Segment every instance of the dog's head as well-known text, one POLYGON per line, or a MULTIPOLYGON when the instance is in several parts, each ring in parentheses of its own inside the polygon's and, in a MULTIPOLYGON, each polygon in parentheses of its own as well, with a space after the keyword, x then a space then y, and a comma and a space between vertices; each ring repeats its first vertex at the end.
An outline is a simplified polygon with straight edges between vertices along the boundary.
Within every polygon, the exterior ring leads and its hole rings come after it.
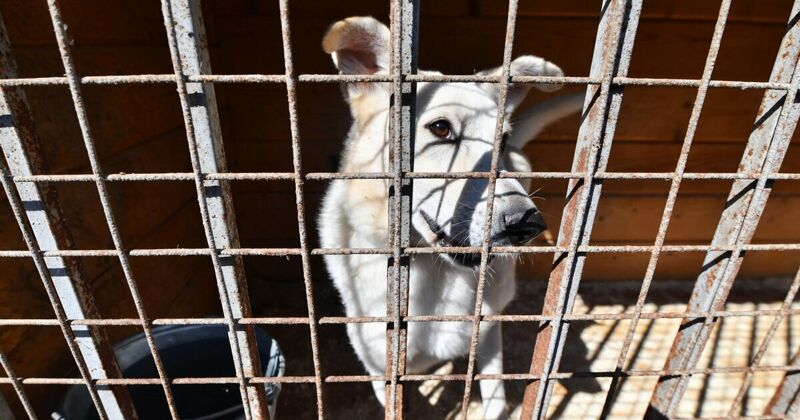
MULTIPOLYGON (((487 83, 418 83, 416 104, 415 171, 428 172, 490 172, 498 106, 498 85, 487 83)), ((412 223, 418 238, 433 246, 478 246, 482 244, 488 192, 488 179, 414 179, 412 223)), ((390 31, 384 24, 370 17, 352 17, 333 24, 323 39, 323 47, 343 75, 388 74, 390 62, 390 31)), ((490 240, 493 245, 523 245, 547 228, 543 218, 527 192, 528 180, 502 178, 497 180, 490 240)), ((385 160, 388 155, 388 128, 385 117, 391 95, 389 83, 349 83, 345 89, 355 122, 354 130, 362 137, 382 137, 369 139, 377 143, 375 149, 385 160)), ((503 171, 530 171, 530 163, 519 150, 529 139, 515 138, 508 121, 503 123, 503 139, 499 169, 503 171)), ((511 63, 511 75, 531 75, 562 76, 562 70, 544 59, 533 56, 520 56, 511 63)), ((511 84, 507 95, 505 116, 510 116, 531 88, 531 84, 511 84)), ((476 266, 480 260, 477 254, 453 254, 443 256, 450 262, 470 267, 476 266)), ((496 68, 479 73, 486 75, 499 75, 502 69, 496 68)), ((556 85, 532 85, 542 90, 556 90, 556 85)))

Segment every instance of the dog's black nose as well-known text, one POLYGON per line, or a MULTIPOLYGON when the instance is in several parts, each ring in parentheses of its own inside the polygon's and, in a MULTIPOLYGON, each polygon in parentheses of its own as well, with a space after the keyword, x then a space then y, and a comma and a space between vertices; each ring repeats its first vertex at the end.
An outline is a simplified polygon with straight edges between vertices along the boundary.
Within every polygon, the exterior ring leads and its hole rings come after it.
POLYGON ((534 206, 517 211, 513 211, 503 214, 504 230, 502 233, 506 242, 511 245, 523 245, 548 228, 540 212, 534 206))

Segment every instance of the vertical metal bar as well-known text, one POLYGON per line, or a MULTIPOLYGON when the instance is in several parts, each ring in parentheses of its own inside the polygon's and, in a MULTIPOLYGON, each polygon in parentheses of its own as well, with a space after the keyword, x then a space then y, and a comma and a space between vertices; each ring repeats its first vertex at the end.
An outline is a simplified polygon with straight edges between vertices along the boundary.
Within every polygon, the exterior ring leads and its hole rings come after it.
POLYGON ((295 184, 296 207, 301 255, 301 259, 305 289, 311 347, 315 378, 314 379, 316 395, 317 416, 320 420, 324 418, 323 385, 318 345, 317 323, 310 267, 310 252, 308 246, 305 217, 304 180, 299 133, 296 86, 297 80, 294 73, 288 0, 279 1, 286 80, 287 102, 289 113, 292 148, 292 156, 295 184))
POLYGON ((777 415, 790 414, 796 417, 800 415, 800 349, 790 358, 789 366, 797 366, 799 370, 791 371, 787 371, 785 376, 782 381, 776 389, 774 394, 767 406, 765 412, 766 415, 777 415))
POLYGON ((388 262, 386 303, 388 316, 392 321, 387 324, 386 347, 386 374, 388 378, 385 419, 404 418, 403 385, 399 383, 399 376, 405 373, 406 364, 407 324, 401 319, 408 314, 408 288, 410 272, 410 258, 404 254, 404 248, 410 246, 410 242, 413 181, 404 177, 404 172, 413 171, 413 158, 415 129, 416 83, 405 81, 407 75, 416 73, 417 68, 419 0, 396 0, 391 3, 390 23, 392 48, 390 68, 392 79, 392 99, 390 121, 391 148, 390 153, 391 171, 394 175, 389 190, 389 227, 393 252, 388 262))
MULTIPOLYGON (((133 275, 128 256, 125 250, 119 230, 114 217, 104 179, 97 155, 81 91, 80 81, 76 73, 66 32, 66 24, 63 22, 57 0, 48 0, 48 7, 54 31, 73 102, 73 106, 77 116, 88 159, 95 179, 95 183, 103 212, 115 249, 118 258, 138 315, 148 346, 153 358, 172 418, 178 419, 177 409, 162 361, 156 347, 152 334, 150 321, 146 314, 143 302, 133 275)), ((109 416, 115 416, 115 413, 108 413, 109 416)))
POLYGON ((478 280, 476 288, 472 322, 472 327, 464 392, 462 400, 461 419, 467 419, 469 404, 474 378, 475 365, 480 331, 480 322, 489 257, 491 238, 491 229, 494 212, 494 204, 496 189, 503 131, 506 118, 506 104, 511 76, 511 68, 513 47, 518 7, 518 0, 509 0, 503 52, 503 61, 501 67, 501 76, 498 87, 497 112, 487 190, 486 211, 482 234, 482 239, 478 280))
POLYGON ((239 336, 244 329, 234 318, 234 304, 238 305, 237 309, 242 312, 241 301, 231 302, 232 291, 228 290, 223 271, 222 263, 213 228, 208 200, 206 200, 205 180, 202 172, 200 150, 198 139, 203 133, 195 128, 195 123, 185 74, 183 74, 182 56, 179 48, 178 31, 176 27, 187 22, 176 20, 175 16, 185 16, 192 13, 191 10, 178 10, 177 15, 173 10, 173 5, 177 8, 188 7, 187 3, 175 4, 170 0, 162 0, 162 11, 176 82, 177 89, 183 116, 199 209, 211 259, 225 321, 228 328, 228 333, 234 365, 238 381, 246 419, 263 418, 267 416, 264 390, 253 386, 256 399, 251 402, 242 354, 247 350, 240 346, 239 336))
MULTIPOLYGON (((779 315, 775 316, 765 336, 762 340, 755 354, 748 365, 752 367, 759 365, 771 342, 775 334, 785 317, 784 312, 779 315)), ((730 408, 728 415, 732 417, 736 416, 741 406, 742 402, 748 391, 753 379, 753 371, 747 371, 743 382, 730 408)), ((785 311, 789 310, 800 288, 800 269, 799 269, 786 295, 781 307, 781 311, 785 311)))
POLYGON ((58 298, 58 294, 47 266, 35 240, 32 230, 26 222, 24 215, 24 207, 15 189, 4 157, 0 157, 0 182, 7 197, 17 223, 27 247, 31 254, 35 266, 44 286, 47 295, 56 317, 63 336, 82 378, 87 386, 90 396, 100 419, 108 419, 110 415, 107 414, 101 399, 96 385, 92 379, 90 372, 78 346, 75 333, 70 327, 64 308, 58 298))
MULTIPOLYGON (((714 35, 707 58, 702 79, 694 105, 687 130, 676 167, 660 222, 659 227, 643 281, 628 331, 617 361, 615 372, 621 373, 627 358, 650 286, 652 282, 671 219, 679 189, 686 166, 695 131, 698 122, 718 51, 724 25, 723 8, 730 7, 722 3, 714 35)), ((616 376, 612 379, 602 413, 610 413, 611 405, 621 376, 616 376)), ((725 16, 728 10, 724 10, 725 16)))
MULTIPOLYGON (((6 120, 0 124, 0 147, 8 165, 11 176, 29 176, 42 171, 41 150, 24 91, 19 87, 0 87, 0 117, 6 120)), ((25 215, 40 249, 47 251, 70 248, 72 242, 63 220, 60 206, 54 191, 46 184, 40 186, 33 183, 15 183, 17 192, 25 207, 25 215)), ((56 256, 43 258, 68 319, 100 318, 95 303, 76 261, 56 256)), ((81 354, 89 369, 92 379, 103 379, 122 376, 107 336, 101 328, 78 325, 72 325, 81 354)), ((122 416, 135 419, 136 413, 126 388, 118 387, 98 386, 100 398, 109 416, 122 416)), ((17 78, 17 66, 12 54, 4 23, 0 15, 0 78, 17 78)))
MULTIPOLYGON (((188 96, 201 174, 226 172, 227 168, 221 129, 213 83, 186 82, 185 87, 188 96)), ((183 77, 190 76, 208 75, 212 73, 207 41, 200 0, 170 0, 174 29, 183 77)), ((239 248, 239 238, 229 181, 203 180, 203 198, 207 206, 215 247, 216 249, 239 248)), ((238 319, 252 316, 242 256, 220 256, 221 272, 233 318, 238 319)), ((262 375, 253 326, 237 327, 236 335, 245 376, 252 377, 262 375)), ((258 384, 249 384, 247 390, 253 413, 265 413, 266 402, 263 388, 258 384)))
MULTIPOLYGON (((775 130, 778 120, 774 107, 779 106, 785 95, 783 91, 767 90, 760 106, 756 122, 757 127, 751 135, 740 165, 740 170, 759 169, 765 157, 766 148, 757 146, 768 143, 775 130)), ((800 59, 800 49, 795 45, 800 35, 800 27, 795 23, 795 19, 800 13, 800 0, 796 0, 791 11, 787 26, 787 31, 783 39, 772 70, 770 81, 777 82, 791 79, 796 65, 800 59)), ((796 395, 800 389, 800 379, 792 378, 792 373, 787 373, 767 409, 767 414, 779 414, 774 409, 786 413, 788 407, 780 406, 782 401, 788 401, 787 394, 796 395)), ((775 317, 767 333, 750 363, 751 367, 759 364, 784 317, 780 315, 775 317)), ((728 414, 732 417, 739 410, 752 382, 753 374, 748 371, 742 384, 732 404, 728 414)), ((782 304, 782 309, 788 309, 792 304, 800 286, 800 271, 799 269, 782 304)), ((744 190, 748 181, 735 181, 731 193, 744 190)))
MULTIPOLYGON (((27 396, 18 377, 16 375, 11 367, 10 362, 2 351, 0 351, 0 366, 5 371, 7 376, 11 381, 13 387, 26 413, 31 420, 36 420, 37 418, 30 401, 27 396)), ((0 419, 13 419, 13 415, 1 393, 0 396, 0 419)))
MULTIPOLYGON (((721 310, 741 264, 742 248, 751 239, 765 206, 771 190, 770 175, 780 167, 800 115, 800 109, 795 102, 800 74, 797 69, 797 47, 793 46, 797 41, 792 16, 784 45, 788 47, 778 57, 795 55, 794 69, 777 64, 772 75, 783 80, 791 77, 791 84, 783 99, 776 99, 767 92, 761 110, 766 113, 756 120, 756 124, 766 118, 764 129, 754 130, 748 142, 739 170, 760 173, 758 180, 734 181, 727 203, 712 241, 712 246, 733 246, 733 252, 708 252, 703 264, 703 271, 697 280, 686 311, 695 312, 721 310), (781 110, 776 120, 770 122, 771 114, 781 110)), ((705 346, 717 320, 709 317, 704 320, 688 319, 683 322, 677 334, 666 362, 665 369, 687 369, 695 366, 705 346)), ((655 390, 649 412, 670 415, 682 396, 688 382, 689 374, 661 378, 655 390)))
POLYGON ((622 92, 618 93, 616 101, 610 96, 612 92, 611 81, 614 75, 621 70, 626 73, 632 52, 636 27, 641 6, 638 2, 635 10, 630 0, 605 0, 602 4, 601 17, 596 38, 590 76, 601 79, 600 85, 588 85, 584 106, 584 116, 579 131, 572 171, 586 173, 583 179, 569 181, 567 192, 567 202, 563 210, 557 245, 570 249, 566 254, 556 255, 544 301, 543 315, 556 315, 556 321, 542 323, 535 343, 530 372, 542 377, 526 386, 521 415, 522 419, 545 417, 553 387, 548 377, 551 372, 557 371, 568 330, 569 324, 562 321, 564 315, 572 311, 583 269, 585 254, 576 252, 579 246, 588 244, 603 184, 595 180, 593 175, 598 171, 604 171, 608 163, 622 92), (635 23, 629 32, 624 25, 629 21, 635 23))

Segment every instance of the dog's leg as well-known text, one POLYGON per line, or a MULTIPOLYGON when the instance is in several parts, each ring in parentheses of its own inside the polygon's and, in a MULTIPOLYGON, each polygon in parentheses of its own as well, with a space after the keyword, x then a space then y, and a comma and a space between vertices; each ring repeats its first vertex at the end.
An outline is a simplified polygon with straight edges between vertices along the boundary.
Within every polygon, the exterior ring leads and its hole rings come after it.
MULTIPOLYGON (((385 381, 372 381, 372 385, 376 396, 381 405, 385 407, 386 391, 386 385, 385 381)), ((380 373, 377 374, 380 375, 380 373)))
MULTIPOLYGON (((481 374, 501 374, 503 370, 502 337, 500 323, 486 322, 482 322, 480 330, 481 331, 477 357, 478 369, 481 374)), ((485 419, 502 419, 507 418, 505 390, 502 380, 483 380, 479 382, 485 419)))

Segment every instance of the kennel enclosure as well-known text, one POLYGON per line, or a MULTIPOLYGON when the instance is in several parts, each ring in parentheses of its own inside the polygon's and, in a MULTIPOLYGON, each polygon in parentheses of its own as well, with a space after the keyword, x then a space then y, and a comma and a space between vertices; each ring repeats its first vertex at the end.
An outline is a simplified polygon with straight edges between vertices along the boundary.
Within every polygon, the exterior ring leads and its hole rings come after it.
POLYGON ((621 377, 657 377, 649 409, 673 417, 691 376, 740 372, 745 378, 724 416, 737 417, 754 373, 768 371, 787 374, 760 418, 789 418, 797 407, 797 357, 782 365, 761 365, 760 360, 782 320, 798 312, 793 304, 799 283, 798 178, 800 161, 794 134, 798 116, 798 4, 787 1, 655 2, 612 0, 553 5, 450 0, 443 2, 394 1, 389 8, 355 1, 352 12, 313 2, 189 1, 82 3, 50 1, 0 3, 6 29, 0 31, 3 170, 4 203, 0 234, 3 280, 0 332, 3 395, 18 416, 43 417, 48 400, 42 388, 85 383, 102 418, 134 417, 126 386, 161 386, 173 419, 180 416, 172 402, 172 386, 220 382, 238 384, 247 418, 264 417, 263 383, 308 384, 316 417, 330 417, 326 391, 331 384, 387 381, 387 418, 401 417, 409 384, 429 379, 464 383, 461 414, 466 415, 475 380, 496 379, 526 382, 521 413, 524 418, 545 416, 557 380, 583 376, 611 378, 604 410, 609 410, 621 377), (535 173, 498 173, 500 132, 496 133, 492 170, 485 173, 414 173, 411 156, 415 82, 496 82, 501 92, 498 122, 502 122, 504 93, 510 83, 558 83, 587 94, 582 119, 557 125, 527 151, 535 160, 535 173), (486 234, 481 248, 416 248, 409 243, 409 184, 425 178, 488 178, 491 198, 497 177, 530 178, 558 190, 549 203, 556 242, 519 247, 492 247, 486 234), (227 326, 237 376, 226 378, 169 378, 150 339, 158 378, 121 379, 108 344, 136 330, 148 335, 154 325, 215 324, 227 326), (325 181, 344 178, 385 179, 392 189, 391 244, 383 249, 315 249, 312 202, 325 181), (330 162, 346 129, 346 112, 335 109, 337 84, 370 80, 390 83, 394 93, 392 121, 393 170, 385 173, 339 174, 330 162), (415 254, 444 252, 481 254, 474 314, 407 315, 408 268, 415 254), (388 19, 393 31, 393 65, 388 75, 334 76, 318 44, 326 24, 355 13, 388 19), (375 253, 388 256, 389 274, 386 316, 354 319, 336 315, 318 258, 328 253, 375 253), (408 322, 471 322, 472 344, 464 374, 410 375, 403 373, 404 329, 408 322), (350 322, 384 322, 389 332, 387 375, 377 378, 355 373, 326 375, 320 341, 321 329, 350 322), (479 313, 489 254, 528 254, 544 264, 523 265, 520 272, 548 279, 541 312, 484 317, 479 313), (525 324, 536 334, 529 370, 485 378, 473 370, 481 319, 525 324), (560 362, 571 322, 613 319, 630 322, 616 366, 608 371, 574 372, 560 362), (720 318, 772 316, 772 325, 747 366, 700 369, 696 364, 720 318), (308 340, 306 373, 275 379, 258 374, 251 325, 291 326, 295 340, 308 340), (638 371, 625 368, 638 321, 670 317, 683 320, 663 370, 638 371), (454 35, 433 36, 451 18, 462 31, 501 30, 482 41, 457 33, 502 54, 475 58, 476 63, 503 67, 501 78, 452 74, 455 65, 436 59, 454 35), (614 315, 572 314, 582 279, 636 278, 642 283, 632 311, 614 315), (737 276, 793 276, 779 311, 725 311, 725 302, 737 276), (666 259, 665 275, 694 281, 693 295, 683 313, 646 312, 643 307, 666 259), (509 62, 521 44, 565 67, 568 77, 509 77, 509 62), (668 132, 672 120, 647 104, 646 91, 671 98, 664 113, 683 116, 680 132, 668 132), (417 62, 442 69, 446 76, 416 75, 417 62), (668 40, 678 40, 675 56, 655 58, 668 40), (257 295, 252 289, 294 293, 291 298, 257 295), (73 362, 79 374, 68 379, 58 367, 73 362), (593 263, 592 255, 619 255, 618 259, 593 263), (56 352, 47 347, 56 339, 66 344, 56 352), (698 74, 680 73, 694 61, 698 74), (683 188, 693 191, 680 208, 683 188), (563 161, 567 167, 538 170, 563 161), (691 161, 697 149, 706 161, 691 161), (287 285, 270 285, 285 276, 287 285))

